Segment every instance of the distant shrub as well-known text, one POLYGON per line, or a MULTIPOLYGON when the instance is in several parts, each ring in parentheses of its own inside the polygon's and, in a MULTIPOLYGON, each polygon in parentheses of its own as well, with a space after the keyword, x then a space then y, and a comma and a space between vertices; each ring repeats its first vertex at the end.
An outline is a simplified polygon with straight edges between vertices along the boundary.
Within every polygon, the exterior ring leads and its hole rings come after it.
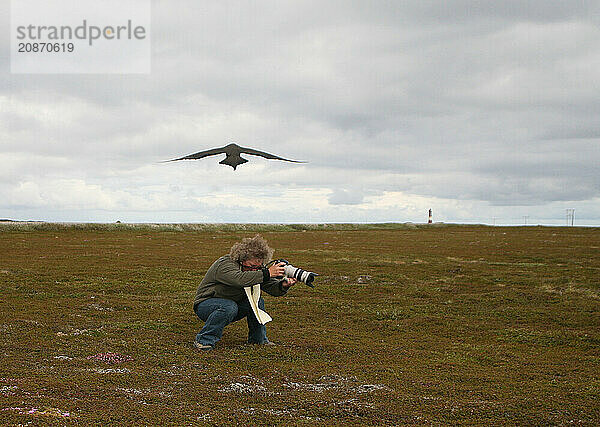
POLYGON ((55 232, 63 230, 108 231, 122 231, 126 230, 147 231, 182 232, 199 231, 222 232, 238 232, 242 231, 259 232, 318 231, 322 230, 335 231, 361 231, 370 230, 427 228, 426 224, 417 225, 410 223, 374 223, 370 224, 348 223, 284 224, 238 223, 124 223, 120 222, 112 223, 63 223, 41 222, 16 222, 0 222, 0 232, 17 231, 32 231, 55 232))

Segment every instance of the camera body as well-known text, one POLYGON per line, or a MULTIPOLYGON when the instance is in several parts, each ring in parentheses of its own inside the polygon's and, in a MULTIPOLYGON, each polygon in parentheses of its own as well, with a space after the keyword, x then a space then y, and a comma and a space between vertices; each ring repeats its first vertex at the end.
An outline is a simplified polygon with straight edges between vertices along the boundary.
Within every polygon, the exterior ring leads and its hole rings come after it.
POLYGON ((275 263, 284 263, 285 277, 292 278, 296 279, 301 282, 312 288, 314 288, 313 282, 315 278, 319 274, 307 271, 300 268, 295 267, 286 260, 284 259, 278 259, 270 262, 275 263))

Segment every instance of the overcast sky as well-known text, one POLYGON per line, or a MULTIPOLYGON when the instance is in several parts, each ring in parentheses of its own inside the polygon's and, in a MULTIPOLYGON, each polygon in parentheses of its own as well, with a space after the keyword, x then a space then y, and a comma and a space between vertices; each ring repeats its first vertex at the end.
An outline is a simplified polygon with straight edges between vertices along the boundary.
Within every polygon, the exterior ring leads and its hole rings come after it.
MULTIPOLYGON (((79 74, 10 74, 9 34, 2 32, 0 65, 0 218, 88 222, 426 222, 428 209, 433 209, 434 221, 509 224, 565 224, 565 208, 575 208, 575 224, 600 226, 600 1, 555 0, 325 1, 153 1, 151 32, 152 58, 150 75, 79 74), (158 163, 232 142, 309 163, 293 164, 251 156, 236 170, 218 163, 224 155, 196 161, 158 163)), ((0 3, 1 28, 9 28, 10 3, 0 3)))

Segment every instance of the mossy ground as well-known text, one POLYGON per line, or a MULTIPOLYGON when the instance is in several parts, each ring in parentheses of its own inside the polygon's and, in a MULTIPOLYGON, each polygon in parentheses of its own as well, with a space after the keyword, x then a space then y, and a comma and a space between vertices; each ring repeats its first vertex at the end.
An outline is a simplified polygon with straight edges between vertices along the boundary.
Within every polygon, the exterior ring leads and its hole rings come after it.
POLYGON ((600 229, 592 228, 446 226, 248 226, 172 227, 30 226, 6 225, 0 227, 0 424, 126 425, 340 425, 469 424, 599 425, 600 419, 600 229), (197 353, 191 343, 201 324, 190 308, 195 289, 209 265, 240 238, 254 235, 257 229, 276 250, 275 256, 321 274, 314 290, 299 284, 284 298, 265 297, 267 310, 274 319, 266 328, 275 348, 245 345, 245 321, 228 326, 215 352, 197 353), (113 365, 90 357, 102 352, 133 357, 113 365))

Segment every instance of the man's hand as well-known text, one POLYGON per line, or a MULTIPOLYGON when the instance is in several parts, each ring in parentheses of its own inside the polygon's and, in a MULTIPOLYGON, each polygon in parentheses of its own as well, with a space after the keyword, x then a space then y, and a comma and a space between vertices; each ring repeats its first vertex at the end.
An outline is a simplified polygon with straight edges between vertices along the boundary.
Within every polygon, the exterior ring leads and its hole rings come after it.
POLYGON ((286 289, 287 289, 293 286, 297 283, 297 279, 293 278, 286 278, 285 281, 281 286, 286 289))
POLYGON ((278 263, 274 264, 270 267, 268 269, 271 278, 272 277, 284 276, 285 272, 284 266, 287 264, 283 263, 278 263))

